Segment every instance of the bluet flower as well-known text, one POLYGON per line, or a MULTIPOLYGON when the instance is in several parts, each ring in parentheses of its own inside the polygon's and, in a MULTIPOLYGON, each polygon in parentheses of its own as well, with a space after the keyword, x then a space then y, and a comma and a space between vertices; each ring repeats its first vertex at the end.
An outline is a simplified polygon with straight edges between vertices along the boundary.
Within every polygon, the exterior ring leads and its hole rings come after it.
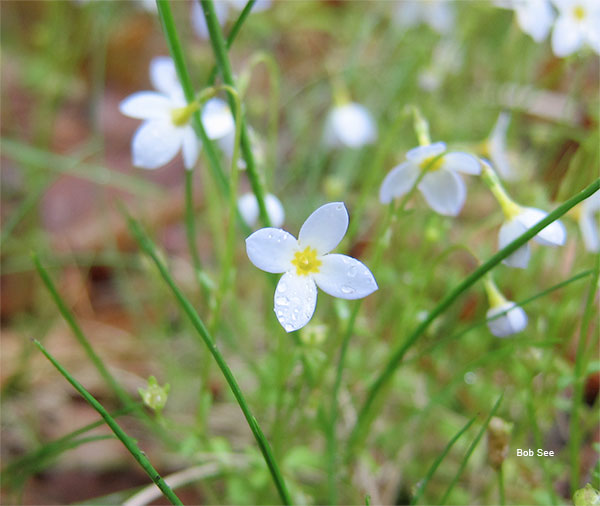
POLYGON ((324 139, 326 144, 331 147, 343 147, 358 148, 374 142, 377 138, 377 127, 369 111, 363 105, 352 102, 348 102, 340 105, 336 105, 329 113, 326 120, 325 125, 324 139))
POLYGON ((347 230, 349 218, 345 205, 341 202, 334 202, 322 206, 312 213, 301 227, 298 239, 282 229, 276 228, 264 228, 255 232, 246 239, 246 246, 248 257, 253 264, 266 272, 283 274, 277 286, 274 296, 274 309, 277 319, 287 332, 298 330, 309 322, 315 310, 317 298, 317 286, 330 295, 346 299, 360 299, 377 290, 378 286, 370 270, 359 261, 346 255, 328 253, 340 243, 347 230))
POLYGON ((527 315, 523 309, 515 303, 506 299, 499 290, 489 275, 484 281, 490 307, 486 314, 488 328, 493 335, 497 337, 506 337, 522 331, 526 328, 528 321, 527 315))
MULTIPOLYGON (((259 213, 259 208, 256 196, 252 193, 247 193, 238 198, 238 208, 242 217, 247 224, 251 227, 255 226, 258 221, 259 213)), ((265 205, 269 219, 274 228, 278 228, 283 225, 285 218, 285 212, 282 204, 278 198, 272 194, 265 194, 265 205)))
POLYGON ((497 6, 515 10, 517 23, 523 32, 527 34, 533 38, 535 42, 540 43, 546 38, 551 28, 554 21, 555 15, 549 0, 502 0, 494 2, 497 6))
POLYGON ((460 212, 464 204, 466 196, 466 186, 458 172, 474 175, 481 173, 480 164, 476 157, 466 153, 458 152, 446 153, 446 144, 442 142, 417 147, 409 151, 406 155, 407 160, 391 170, 384 179, 380 188, 379 197, 383 204, 391 203, 392 199, 408 193, 424 170, 425 172, 417 186, 432 209, 442 215, 455 216, 460 212))
POLYGON ((561 57, 567 56, 578 50, 585 45, 590 46, 595 52, 600 54, 600 2, 596 0, 552 0, 559 12, 552 34, 552 48, 555 55, 561 57))
MULTIPOLYGON (((201 145, 191 124, 192 115, 200 106, 198 102, 187 103, 177 76, 173 61, 167 57, 158 57, 153 59, 150 65, 150 79, 156 91, 143 91, 132 94, 120 103, 120 111, 126 116, 144 120, 132 138, 132 150, 133 164, 139 168, 154 169, 169 163, 181 149, 186 169, 191 169, 197 161, 201 145)), ((213 139, 227 135, 234 127, 233 117, 224 102, 216 97, 206 103, 202 113, 202 121, 209 137, 213 139)))

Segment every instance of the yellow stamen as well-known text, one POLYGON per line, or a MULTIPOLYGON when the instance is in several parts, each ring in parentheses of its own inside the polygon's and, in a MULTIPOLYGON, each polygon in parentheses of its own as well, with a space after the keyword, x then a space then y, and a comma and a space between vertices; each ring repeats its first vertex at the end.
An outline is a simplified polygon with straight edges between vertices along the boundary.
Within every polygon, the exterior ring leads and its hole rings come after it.
POLYGON ((322 262, 317 257, 317 250, 306 246, 305 250, 296 252, 291 263, 296 267, 296 274, 305 276, 311 273, 318 273, 322 262))
POLYGON ((419 166, 420 166, 421 170, 426 171, 434 171, 439 170, 443 163, 443 156, 432 156, 434 157, 429 157, 422 161, 419 166))
POLYGON ((586 18, 586 13, 585 8, 580 5, 576 5, 573 9, 573 13, 574 17, 579 21, 581 21, 586 18))

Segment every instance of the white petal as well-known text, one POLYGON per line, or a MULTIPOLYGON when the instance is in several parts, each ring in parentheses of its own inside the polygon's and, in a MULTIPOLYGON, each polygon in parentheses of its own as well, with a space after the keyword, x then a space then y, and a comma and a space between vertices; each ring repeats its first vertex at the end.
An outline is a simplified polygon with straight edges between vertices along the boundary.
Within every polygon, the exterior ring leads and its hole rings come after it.
POLYGON ((238 198, 238 208, 241 215, 243 219, 249 227, 253 227, 257 222, 259 214, 259 209, 257 199, 253 193, 247 193, 238 198))
POLYGON ((256 267, 267 272, 274 273, 280 273, 288 271, 292 268, 291 262, 294 257, 294 253, 298 250, 298 244, 295 238, 290 234, 282 229, 272 228, 263 228, 250 235, 246 240, 246 248, 249 259, 256 267))
POLYGON ((371 272, 363 263, 349 256, 338 254, 329 254, 321 257, 322 264, 319 268, 319 273, 313 274, 313 278, 320 289, 332 296, 347 299, 357 299, 365 297, 379 288, 371 272))
POLYGON ((441 169, 436 171, 428 172, 422 179, 418 186, 430 207, 435 211, 443 215, 454 216, 458 215, 464 204, 466 196, 466 189, 465 184, 459 175, 450 171, 441 169))
POLYGON ((157 119, 161 118, 166 120, 170 119, 172 104, 171 100, 164 95, 160 93, 148 91, 143 91, 132 94, 119 104, 119 109, 121 113, 132 118, 143 119, 157 119))
POLYGON ((150 64, 150 79, 155 89, 170 97, 183 97, 183 93, 177 75, 173 60, 169 57, 155 57, 150 64))
POLYGON ((524 2, 520 2, 516 4, 515 8, 518 24, 522 30, 533 38, 538 43, 544 40, 548 34, 554 20, 554 14, 551 6, 548 0, 529 0, 524 2))
POLYGON ((164 165, 171 161, 175 156, 181 147, 183 139, 183 130, 175 127, 169 122, 162 120, 150 120, 143 123, 138 129, 134 135, 132 143, 133 166, 149 169, 154 169, 164 165))
POLYGON ((384 204, 388 204, 395 198, 405 194, 411 189, 418 177, 420 172, 419 167, 409 160, 392 169, 386 176, 383 181, 380 188, 379 195, 380 202, 384 204))
POLYGON ((274 195, 270 194, 265 194, 265 203, 270 222, 274 227, 278 227, 282 226, 285 220, 285 212, 282 204, 278 198, 274 195))
POLYGON ((513 302, 507 302, 506 304, 489 310, 486 315, 488 319, 487 324, 492 334, 497 337, 506 337, 516 333, 520 332, 526 328, 528 320, 527 316, 524 310, 513 302), (503 314, 500 316, 496 315, 503 314))
MULTIPOLYGON (((238 198, 238 208, 242 217, 247 224, 252 227, 257 223, 259 215, 259 208, 257 200, 253 193, 247 193, 238 198)), ((265 194, 265 204, 269 218, 273 227, 277 228, 281 226, 285 219, 285 213, 282 205, 278 198, 271 194, 265 194)))
POLYGON ((481 173, 481 166, 479 160, 472 155, 460 152, 451 152, 443 156, 441 169, 459 172, 472 175, 477 175, 481 173))
POLYGON ((300 229, 298 242, 301 249, 309 246, 317 250, 319 256, 327 253, 336 247, 340 242, 346 233, 348 226, 349 218, 347 210, 343 202, 333 202, 320 207, 309 216, 300 229))
POLYGON ((567 56, 579 49, 583 43, 583 33, 579 26, 570 19, 562 15, 555 23, 552 35, 552 46, 554 54, 559 57, 567 56))
POLYGON ((184 128, 183 143, 183 153, 184 165, 187 170, 192 169, 197 162, 201 145, 193 128, 189 125, 184 128))
MULTIPOLYGON (((540 244, 550 246, 564 245, 566 238, 566 231, 564 226, 558 219, 546 227, 535 236, 534 240, 540 244)), ((539 209, 533 208, 525 208, 522 213, 515 218, 522 223, 527 228, 531 228, 547 216, 547 213, 539 209)))
POLYGON ((593 213, 584 213, 583 209, 579 221, 579 225, 586 249, 591 252, 600 252, 600 241, 598 231, 598 224, 593 213))
MULTIPOLYGON (((498 250, 502 249, 526 231, 526 227, 516 219, 513 219, 503 224, 500 228, 498 242, 498 250)), ((529 244, 526 243, 502 261, 507 266, 519 268, 526 268, 529 262, 530 254, 529 244)))
MULTIPOLYGON (((192 27, 198 36, 203 39, 209 39, 209 33, 205 18, 201 7, 198 1, 192 1, 191 19, 192 27)), ((216 1, 213 5, 218 22, 222 27, 227 19, 228 9, 228 3, 224 1, 216 1)))
POLYGON ((446 144, 443 142, 439 142, 424 146, 419 146, 408 151, 406 155, 407 160, 409 160, 418 165, 425 160, 439 155, 443 153, 446 149, 446 144))
POLYGON ((278 320, 283 327, 288 333, 299 329, 306 325, 312 317, 316 306, 317 296, 317 289, 315 283, 311 277, 307 276, 299 276, 292 272, 286 272, 280 280, 277 286, 274 297, 274 310, 278 320))
POLYGON ((225 137, 234 132, 235 125, 233 116, 226 102, 218 98, 214 98, 207 101, 202 108, 202 121, 208 137, 213 140, 225 137))
POLYGON ((357 148, 375 141, 377 137, 377 128, 373 119, 369 111, 362 105, 355 103, 349 103, 344 105, 336 107, 331 111, 326 121, 326 142, 330 145, 336 145, 340 144, 348 147, 357 148))
POLYGON ((490 136, 489 141, 489 155, 494 166, 497 170, 502 178, 508 180, 515 180, 517 175, 510 163, 506 150, 506 136, 510 120, 510 114, 506 112, 502 112, 499 116, 490 136))
POLYGON ((425 9, 424 14, 425 20, 429 26, 441 35, 448 34, 451 32, 455 24, 454 6, 446 0, 442 0, 440 1, 430 1, 423 4, 425 9))

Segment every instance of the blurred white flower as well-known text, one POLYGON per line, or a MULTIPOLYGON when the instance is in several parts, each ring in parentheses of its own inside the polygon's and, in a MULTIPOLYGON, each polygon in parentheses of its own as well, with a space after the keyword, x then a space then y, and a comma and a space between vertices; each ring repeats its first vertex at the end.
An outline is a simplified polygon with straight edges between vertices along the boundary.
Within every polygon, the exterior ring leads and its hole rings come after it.
POLYGON ((410 191, 423 170, 426 172, 418 184, 418 188, 431 208, 442 215, 455 216, 460 212, 464 204, 466 196, 466 186, 458 172, 474 175, 481 173, 481 167, 477 158, 467 153, 457 152, 446 153, 446 143, 439 142, 424 146, 420 146, 409 151, 406 155, 407 160, 390 171, 384 179, 380 188, 379 197, 383 204, 391 203, 392 199, 403 195, 410 191))
MULTIPOLYGON (((263 140, 252 127, 247 126, 250 143, 255 163, 259 166, 265 162, 265 148, 263 140)), ((233 155, 235 136, 235 128, 224 136, 220 138, 218 142, 219 146, 226 157, 230 162, 233 155)), ((246 170, 246 163, 240 152, 237 163, 237 167, 241 170, 246 170)))
POLYGON ((579 226, 585 246, 588 251, 596 253, 600 251, 599 226, 596 215, 600 214, 600 191, 597 191, 581 203, 577 210, 579 226))
POLYGON ((552 26, 555 16, 550 0, 498 0, 494 2, 497 6, 515 10, 517 23, 521 30, 533 38, 535 42, 541 43, 547 36, 552 26))
POLYGON ((494 336, 503 338, 519 332, 526 328, 528 321, 527 315, 523 309, 515 303, 506 299, 499 290, 490 276, 487 276, 484 281, 490 307, 486 314, 488 328, 494 336))
MULTIPOLYGON (((213 3, 216 17, 220 25, 223 26, 231 15, 232 11, 242 11, 248 0, 218 0, 213 3)), ((191 21, 195 32, 201 39, 209 39, 209 33, 205 18, 200 4, 197 0, 192 0, 191 21)), ((271 0, 257 0, 252 8, 252 12, 259 12, 268 9, 271 5, 271 0)))
POLYGON ((585 44, 589 45, 595 52, 600 54, 600 2, 596 0, 552 0, 559 12, 552 34, 552 48, 555 55, 561 57, 569 55, 581 48, 585 44))
POLYGON ((405 29, 417 26, 422 23, 428 24, 431 28, 440 34, 447 34, 451 32, 455 24, 455 16, 454 7, 450 1, 438 0, 403 0, 397 2, 393 15, 393 19, 396 25, 405 29))
MULTIPOLYGON (((197 160, 201 145, 191 125, 192 114, 200 107, 197 102, 187 103, 177 76, 173 61, 167 57, 158 57, 153 59, 150 65, 150 79, 156 91, 145 91, 134 93, 120 103, 119 110, 126 116, 145 120, 135 133, 132 142, 133 165, 148 169, 155 169, 170 162, 181 148, 186 169, 192 169, 197 160)), ((234 129, 234 121, 228 106, 220 99, 214 98, 206 102, 202 112, 202 122, 210 139, 217 139, 227 135, 234 129)))
MULTIPOLYGON (((501 249, 538 223, 547 216, 547 213, 539 209, 519 206, 513 202, 516 207, 507 214, 507 219, 500 228, 498 240, 498 247, 501 249)), ((566 238, 566 231, 564 225, 558 220, 553 222, 538 233, 533 239, 537 243, 548 246, 555 246, 564 245, 566 238)), ((530 256, 530 248, 528 243, 527 243, 503 260, 503 264, 513 267, 522 268, 526 268, 528 264, 530 256)))
POLYGON ((464 50, 456 41, 449 38, 442 38, 437 44, 433 51, 431 62, 428 67, 421 71, 418 76, 418 82, 420 87, 426 91, 434 91, 438 89, 448 75, 459 73, 464 63, 464 50))
POLYGON ((317 286, 325 292, 333 296, 348 299, 362 298, 377 290, 378 286, 370 270, 358 260, 345 255, 328 253, 338 245, 347 231, 348 223, 348 214, 343 202, 334 202, 322 206, 312 213, 301 227, 298 240, 286 231, 278 228, 264 228, 255 232, 246 239, 247 254, 251 262, 260 269, 272 273, 284 273, 277 286, 274 297, 274 310, 278 320, 287 332, 298 330, 309 322, 315 310, 317 298, 317 286))
POLYGON ((358 148, 374 142, 377 137, 377 127, 370 113, 365 107, 360 104, 351 102, 336 106, 330 111, 326 119, 325 125, 324 138, 326 144, 331 147, 338 147, 343 146, 353 148, 358 148))
POLYGON ((166 164, 174 158, 178 151, 182 149, 185 168, 190 170, 196 163, 200 149, 200 144, 190 123, 191 117, 196 108, 187 104, 181 87, 177 79, 174 65, 171 59, 166 57, 159 57, 152 60, 150 67, 150 75, 151 81, 157 92, 145 91, 134 93, 120 103, 120 111, 126 116, 145 120, 135 133, 132 142, 133 165, 148 169, 154 169, 166 164))
MULTIPOLYGON (((238 198, 238 208, 242 217, 247 224, 251 227, 255 226, 258 221, 259 213, 259 209, 258 202, 254 193, 246 193, 238 198)), ((265 194, 265 205, 269 219, 273 227, 278 228, 283 225, 285 218, 285 214, 283 206, 278 198, 272 194, 265 194)))
POLYGON ((508 180, 512 180, 517 179, 517 175, 514 170, 509 161, 506 146, 506 136, 510 120, 510 115, 507 111, 499 114, 496 124, 485 143, 484 155, 490 159, 493 165, 497 170, 503 179, 508 180))

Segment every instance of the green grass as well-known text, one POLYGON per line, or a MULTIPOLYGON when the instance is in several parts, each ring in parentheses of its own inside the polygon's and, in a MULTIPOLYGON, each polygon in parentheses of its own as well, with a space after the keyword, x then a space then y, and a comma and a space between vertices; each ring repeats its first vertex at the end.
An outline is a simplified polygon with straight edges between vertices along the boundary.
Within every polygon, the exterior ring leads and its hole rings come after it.
MULTIPOLYGON (((433 90, 424 90, 418 83, 442 37, 425 25, 403 30, 392 21, 393 2, 278 2, 265 12, 231 10, 230 20, 220 29, 211 0, 201 0, 212 38, 203 42, 192 33, 188 3, 158 0, 157 12, 146 12, 133 2, 2 2, 2 206, 3 364, 2 386, 3 501, 23 504, 36 494, 40 475, 58 485, 61 473, 83 459, 82 468, 100 476, 105 465, 92 449, 122 443, 138 462, 113 451, 108 469, 133 470, 141 464, 170 500, 211 504, 566 504, 589 477, 595 487, 597 407, 586 404, 598 370, 598 256, 585 251, 576 221, 580 202, 599 189, 600 150, 597 58, 589 49, 564 59, 553 58, 549 40, 537 45, 517 27, 512 13, 484 2, 454 3, 457 25, 450 36, 464 56, 433 90), (320 292, 313 320, 302 330, 287 335, 273 314, 273 294, 278 276, 261 273, 247 258, 244 239, 253 231, 235 209, 236 196, 250 189, 258 196, 261 223, 268 223, 263 194, 274 193, 286 207, 285 229, 296 236, 305 218, 324 202, 344 201, 350 213, 349 232, 335 251, 359 258, 374 272, 380 290, 360 302, 341 300, 320 292), (500 111, 508 109, 512 115, 506 141, 510 158, 522 179, 502 182, 515 202, 549 211, 548 218, 498 253, 497 232, 504 218, 495 199, 479 176, 463 176, 468 188, 465 207, 455 219, 433 213, 418 190, 387 208, 377 200, 380 182, 422 139, 425 120, 431 139, 477 155, 500 111), (207 136, 197 112, 192 121, 203 146, 195 172, 185 172, 179 154, 173 167, 150 172, 130 167, 129 136, 114 108, 130 93, 149 88, 147 65, 153 56, 171 54, 188 103, 216 95, 230 101, 238 121, 236 150, 248 168, 241 172, 207 136), (371 111, 378 125, 378 141, 360 149, 329 149, 323 142, 323 126, 336 94, 345 93, 371 111), (530 320, 525 331, 504 340, 493 337, 486 326, 488 303, 481 278, 490 272, 504 295, 524 308, 530 320), (567 243, 558 249, 533 245, 528 269, 510 269, 500 261, 544 226, 559 217, 567 228, 567 243), (485 432, 492 415, 512 424, 508 454, 498 473, 488 462, 485 432), (151 376, 171 385, 166 406, 159 414, 142 407, 136 390, 151 376), (74 396, 64 396, 30 337, 92 407, 78 408, 74 396), (100 238, 91 249, 69 243, 84 199, 87 223, 100 238), (170 490, 162 478, 206 464, 215 467, 209 476, 170 490), (534 107, 540 90, 574 103, 574 108, 534 107), (517 447, 555 450, 553 458, 515 456, 517 447), (101 416, 62 427, 59 422, 93 407, 101 416), (82 198, 61 186, 74 181, 87 192, 82 198), (59 226, 45 213, 62 208, 59 226), (152 213, 160 209, 170 217, 164 222, 152 213), (97 432, 103 422, 116 433, 97 432), (39 397, 55 399, 49 410, 39 397), (506 92, 521 85, 526 95, 506 92), (255 133, 261 149, 251 149, 255 133)), ((90 493, 87 501, 119 505, 138 491, 133 484, 118 493, 90 493)))

